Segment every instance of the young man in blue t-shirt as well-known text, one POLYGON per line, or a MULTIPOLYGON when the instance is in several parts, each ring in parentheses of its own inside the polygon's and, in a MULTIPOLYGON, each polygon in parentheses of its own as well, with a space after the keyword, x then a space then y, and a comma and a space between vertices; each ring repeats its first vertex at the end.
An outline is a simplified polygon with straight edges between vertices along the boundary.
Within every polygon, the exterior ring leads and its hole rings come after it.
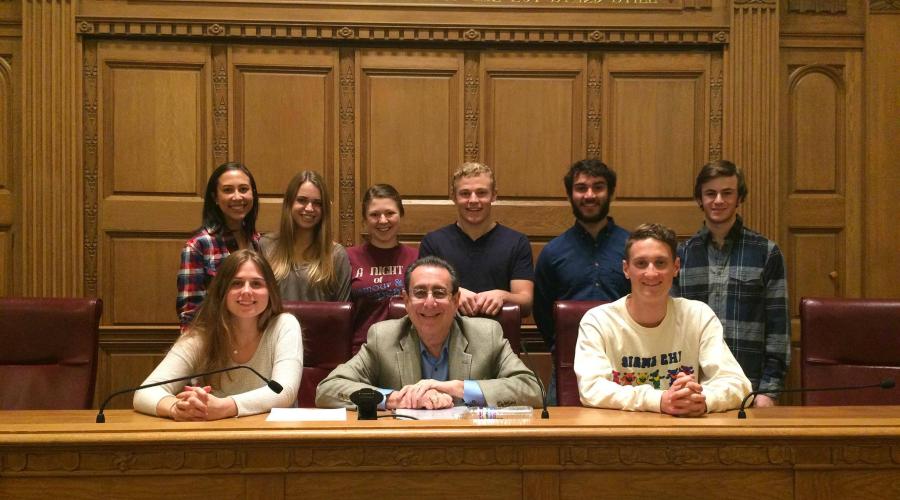
POLYGON ((504 302, 519 304, 523 317, 530 313, 533 299, 534 275, 530 243, 524 234, 497 223, 491 216, 492 203, 497 199, 496 182, 491 168, 481 163, 466 163, 454 173, 451 186, 451 199, 457 207, 458 217, 456 222, 429 233, 423 239, 419 248, 419 257, 434 255, 446 260, 457 270, 461 282, 459 311, 466 316, 494 315, 499 312, 504 302))

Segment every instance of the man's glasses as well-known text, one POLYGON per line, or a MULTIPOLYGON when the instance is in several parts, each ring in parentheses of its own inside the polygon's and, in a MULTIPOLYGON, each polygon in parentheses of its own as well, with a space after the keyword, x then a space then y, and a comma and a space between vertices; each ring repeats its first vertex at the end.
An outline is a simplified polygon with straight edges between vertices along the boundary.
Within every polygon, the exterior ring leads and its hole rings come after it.
POLYGON ((411 296, 415 299, 421 301, 426 300, 429 295, 436 301, 441 301, 446 300, 450 297, 451 293, 449 290, 442 288, 435 288, 430 290, 423 288, 414 288, 411 292, 411 296))

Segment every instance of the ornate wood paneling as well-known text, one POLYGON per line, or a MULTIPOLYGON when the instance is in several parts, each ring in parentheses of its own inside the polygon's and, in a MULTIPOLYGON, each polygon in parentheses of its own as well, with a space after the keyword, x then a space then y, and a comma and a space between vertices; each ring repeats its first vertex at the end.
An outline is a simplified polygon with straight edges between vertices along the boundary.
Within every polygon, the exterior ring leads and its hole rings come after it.
POLYGON ((3 276, 0 280, 0 296, 6 296, 13 295, 13 257, 14 253, 13 242, 13 234, 11 230, 7 229, 0 229, 0 272, 3 276))
POLYGON ((305 23, 301 21, 261 23, 236 21, 222 22, 199 20, 164 20, 120 22, 101 19, 81 18, 77 24, 78 34, 122 37, 187 38, 208 39, 212 36, 227 39, 241 38, 272 41, 311 41, 344 42, 348 41, 375 42, 424 42, 445 43, 449 42, 514 44, 526 42, 532 44, 628 45, 632 44, 699 45, 717 45, 728 43, 728 33, 722 29, 701 27, 666 29, 655 29, 650 27, 636 28, 530 27, 449 27, 443 24, 431 24, 424 22, 413 24, 390 24, 368 23, 363 26, 329 23, 305 23))
POLYGON ((864 407, 860 410, 821 407, 750 410, 750 419, 737 421, 733 412, 687 421, 657 415, 585 408, 553 408, 551 420, 522 420, 493 425, 468 420, 412 423, 382 419, 377 422, 329 422, 298 425, 265 421, 265 415, 197 424, 176 423, 127 411, 108 411, 106 424, 94 424, 92 412, 68 412, 60 416, 41 412, 4 412, 0 465, 0 496, 16 498, 78 497, 204 497, 210 494, 227 497, 306 498, 396 497, 398 491, 414 492, 414 496, 445 497, 450 485, 467 485, 466 498, 638 498, 670 496, 674 488, 701 499, 818 498, 894 498, 900 473, 900 439, 895 408, 864 407), (214 484, 197 495, 185 495, 200 476, 214 484))
POLYGON ((484 54, 482 71, 484 84, 484 160, 495 169, 499 192, 503 195, 525 198, 557 197, 561 194, 559 179, 571 163, 584 157, 585 101, 587 59, 584 53, 554 52, 550 53, 490 51, 484 54), (535 182, 549 177, 554 182, 535 182))
POLYGON ((337 91, 338 53, 335 49, 270 46, 235 46, 230 49, 234 102, 233 106, 234 128, 233 154, 252 169, 261 196, 281 197, 288 182, 298 172, 305 169, 317 170, 325 175, 333 192, 336 186, 335 163, 336 158, 337 114, 335 110, 337 91))
POLYGON ((173 324, 175 317, 176 274, 179 268, 179 256, 185 238, 161 238, 112 234, 109 236, 109 263, 108 267, 111 271, 109 293, 105 297, 104 309, 108 310, 110 323, 116 325, 136 325, 147 324, 158 325, 173 324), (134 265, 137 261, 141 265, 134 265))
POLYGON ((354 215, 355 200, 359 194, 359 190, 355 187, 355 179, 359 178, 357 174, 356 126, 357 78, 356 73, 355 52, 348 48, 339 50, 339 80, 340 84, 339 97, 339 179, 338 205, 339 227, 336 237, 347 247, 356 241, 354 215))
POLYGON ((11 52, 1 53, 5 50, 9 51, 10 47, 0 46, 0 296, 12 295, 15 283, 13 264, 14 256, 15 207, 17 198, 14 193, 13 172, 17 164, 18 156, 16 148, 15 132, 21 130, 16 120, 18 113, 13 112, 17 107, 13 71, 10 63, 12 56, 11 52))
MULTIPOLYGON (((561 477, 559 498, 576 498, 584 495, 585 485, 590 484, 602 485, 621 498, 642 498, 645 492, 682 491, 689 491, 694 498, 715 498, 730 485, 741 483, 746 487, 737 495, 728 495, 732 499, 752 500, 762 498, 791 498, 793 489, 793 475, 789 470, 765 472, 754 476, 754 481, 746 481, 746 471, 719 471, 714 475, 706 471, 685 471, 670 478, 650 473, 642 481, 637 481, 637 476, 618 472, 586 471, 561 477), (635 483, 641 483, 640 488, 635 483)), ((654 457, 646 457, 635 455, 635 467, 646 467, 652 469, 655 463, 654 457)), ((698 454, 685 460, 704 461, 711 450, 698 450, 694 448, 690 451, 698 454)))
POLYGON ((900 13, 900 1, 896 0, 869 0, 869 6, 870 12, 874 14, 893 13, 893 14, 900 13))
POLYGON ((410 208, 414 209, 416 199, 447 198, 450 176, 463 160, 464 76, 465 56, 460 51, 410 51, 390 49, 368 49, 360 52, 359 64, 360 84, 360 167, 359 188, 361 192, 371 184, 384 182, 392 184, 411 201, 410 208))
POLYGON ((99 128, 97 41, 88 41, 83 44, 82 67, 82 132, 83 230, 82 235, 84 248, 83 265, 83 285, 85 295, 93 297, 99 295, 98 284, 99 213, 100 192, 98 182, 98 162, 99 128))
POLYGON ((82 180, 80 174, 80 146, 77 131, 79 100, 80 56, 74 21, 76 5, 72 0, 30 0, 22 3, 22 101, 23 123, 20 198, 22 251, 17 260, 20 270, 19 290, 23 295, 44 296, 77 296, 82 294, 82 180))
POLYGON ((648 52, 607 54, 603 61, 603 159, 618 172, 619 177, 613 213, 618 223, 629 229, 650 220, 671 226, 681 236, 694 233, 703 219, 693 200, 693 180, 698 167, 706 162, 710 152, 720 148, 720 126, 715 122, 721 115, 721 100, 715 93, 717 81, 710 72, 721 69, 721 57, 711 53, 688 53, 672 54, 648 52))
POLYGON ((639 199, 665 198, 692 199, 694 171, 705 161, 709 119, 708 84, 709 57, 705 54, 683 54, 631 53, 608 55, 604 61, 604 90, 607 113, 605 124, 604 158, 622 175, 616 192, 620 198, 639 199))
POLYGON ((847 8, 847 0, 788 0, 788 10, 792 12, 808 13, 824 13, 833 14, 846 12, 847 8))
POLYGON ((600 159, 602 146, 603 96, 602 53, 593 52, 588 54, 587 65, 587 116, 586 129, 587 145, 585 158, 591 158, 600 159))
MULTIPOLYGON (((845 244, 842 232, 835 230, 820 229, 804 231, 792 231, 790 239, 785 246, 789 256, 801 256, 801 259, 794 258, 789 261, 788 272, 789 281, 800 296, 821 297, 833 297, 841 294, 837 279, 837 269, 842 269, 840 258, 845 244)), ((799 298, 795 298, 791 303, 791 314, 795 317, 799 315, 799 298)), ((791 334, 799 341, 800 330, 796 329, 791 334)))
MULTIPOLYGON (((105 329, 101 335, 98 362, 94 407, 98 407, 112 392, 125 388, 139 386, 163 358, 165 354, 177 338, 177 334, 171 329, 150 328, 144 327, 137 331, 123 328, 113 327, 105 329)), ((125 394, 117 397, 110 401, 108 408, 131 408, 133 394, 125 394)))
POLYGON ((85 77, 86 92, 95 92, 99 101, 97 171, 100 216, 96 236, 99 242, 98 287, 105 301, 104 324, 174 324, 175 271, 178 265, 180 244, 199 224, 203 192, 213 156, 211 147, 212 101, 212 67, 210 46, 151 42, 133 43, 112 41, 99 43, 97 50, 96 90, 92 89, 93 70, 85 77))
POLYGON ((870 14, 866 24, 865 79, 866 113, 865 125, 867 146, 865 161, 864 210, 865 257, 867 268, 864 281, 864 295, 878 297, 900 297, 900 262, 896 250, 900 245, 900 227, 893 219, 893 214, 900 213, 900 199, 897 194, 900 183, 900 111, 900 60, 896 56, 896 49, 900 44, 900 7, 899 1, 870 1, 870 14))
MULTIPOLYGON (((20 4, 22 31, 17 34, 13 17, 0 27, 0 57, 10 65, 15 107, 0 110, 13 119, 0 138, 0 176, 0 291, 39 295, 101 295, 107 303, 104 336, 122 324, 133 328, 115 338, 118 346, 163 324, 174 332, 174 268, 180 243, 199 223, 202 191, 209 171, 224 160, 248 161, 264 193, 260 228, 275 230, 282 187, 299 167, 323 170, 335 198, 332 225, 343 244, 359 242, 359 196, 371 182, 397 183, 409 201, 403 239, 413 240, 456 217, 446 197, 448 174, 463 160, 484 160, 498 169, 501 202, 494 208, 498 220, 530 235, 536 252, 573 222, 560 179, 569 162, 598 156, 619 171, 621 185, 611 213, 626 228, 651 220, 674 226, 681 236, 695 232, 703 217, 689 196, 695 170, 708 159, 731 158, 748 171, 751 194, 743 211, 750 226, 779 241, 788 256, 792 303, 806 292, 834 288, 837 294, 897 295, 900 266, 892 256, 900 231, 882 217, 897 207, 896 130, 896 90, 897 2, 828 0, 681 0, 656 4, 531 4, 481 1, 372 3, 354 1, 178 3, 177 20, 169 4, 98 0, 68 1, 31 0, 20 4), (15 38, 21 36, 23 52, 15 52, 15 38), (148 268, 132 272, 137 258, 148 268), (862 122, 863 95, 868 115, 862 122)), ((162 352, 155 348, 115 358, 123 368, 136 356, 162 352)), ((123 375, 118 367, 102 377, 123 375)))
POLYGON ((726 51, 726 93, 730 98, 725 107, 725 150, 722 158, 729 159, 744 169, 751 194, 743 205, 743 213, 748 225, 763 234, 777 234, 779 211, 778 195, 779 186, 769 180, 777 178, 778 142, 777 128, 771 126, 778 118, 778 41, 779 19, 778 3, 774 0, 733 0, 733 12, 730 43, 726 51))
POLYGON ((480 53, 475 51, 466 51, 465 56, 465 86, 464 109, 464 132, 465 136, 464 153, 464 161, 477 161, 480 157, 481 149, 480 130, 481 108, 480 100, 481 96, 480 75, 479 71, 480 63, 480 53))
POLYGON ((843 126, 846 116, 846 111, 843 106, 843 91, 840 87, 841 74, 830 67, 806 67, 798 74, 792 75, 792 86, 790 108, 791 122, 789 128, 792 134, 790 141, 792 169, 792 182, 788 189, 792 192, 827 192, 834 193, 842 191, 842 180, 837 177, 843 173, 843 162, 838 159, 843 157, 843 141, 836 140, 844 135, 843 126))
MULTIPOLYGON (((781 185, 785 188, 782 247, 786 255, 793 316, 798 314, 799 298, 803 296, 854 296, 861 292, 861 221, 860 217, 862 156, 861 113, 862 102, 861 55, 858 51, 790 48, 782 51, 781 146, 781 185)), ((752 184, 749 195, 755 196, 752 184)))
POLYGON ((174 63, 167 61, 114 61, 117 55, 103 53, 105 57, 103 70, 104 84, 103 162, 101 168, 104 198, 116 196, 167 194, 185 196, 199 192, 202 181, 197 172, 203 172, 208 149, 204 139, 206 135, 205 116, 207 96, 204 86, 204 62, 174 63))

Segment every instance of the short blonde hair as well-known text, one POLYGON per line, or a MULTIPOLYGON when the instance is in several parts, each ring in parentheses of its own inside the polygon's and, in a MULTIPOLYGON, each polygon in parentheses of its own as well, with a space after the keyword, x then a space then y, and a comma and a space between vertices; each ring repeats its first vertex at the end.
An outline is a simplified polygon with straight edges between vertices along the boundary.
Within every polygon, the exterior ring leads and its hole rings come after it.
POLYGON ((455 196, 458 180, 463 177, 471 177, 484 174, 490 178, 492 192, 496 192, 496 181, 493 169, 492 168, 483 163, 475 162, 464 162, 453 174, 450 187, 450 193, 451 197, 455 196))

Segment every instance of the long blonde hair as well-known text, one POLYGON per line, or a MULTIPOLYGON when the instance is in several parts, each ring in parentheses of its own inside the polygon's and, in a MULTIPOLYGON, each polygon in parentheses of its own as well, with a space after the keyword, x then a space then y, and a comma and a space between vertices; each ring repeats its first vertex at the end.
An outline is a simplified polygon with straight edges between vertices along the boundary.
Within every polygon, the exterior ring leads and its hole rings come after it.
MULTIPOLYGON (((226 305, 227 295, 232 281, 242 265, 247 262, 252 262, 263 276, 268 290, 268 304, 257 320, 257 328, 264 332, 272 318, 283 312, 280 291, 270 266, 258 253, 250 249, 243 249, 232 253, 222 261, 193 322, 185 337, 197 336, 202 346, 202 352, 198 370, 204 372, 224 368, 230 364, 230 346, 234 344, 232 325, 232 315, 226 305)), ((208 381, 216 387, 220 379, 218 374, 210 377, 208 381)))
POLYGON ((286 278, 292 271, 295 265, 307 263, 306 273, 310 287, 321 288, 336 284, 337 278, 333 260, 333 245, 330 220, 331 202, 325 180, 318 172, 307 170, 296 174, 289 183, 284 194, 279 232, 274 239, 275 243, 266 256, 271 264, 276 279, 280 281, 286 278), (294 244, 297 228, 292 216, 292 208, 300 186, 306 182, 313 184, 320 192, 322 204, 320 221, 314 229, 313 243, 299 256, 294 244))

